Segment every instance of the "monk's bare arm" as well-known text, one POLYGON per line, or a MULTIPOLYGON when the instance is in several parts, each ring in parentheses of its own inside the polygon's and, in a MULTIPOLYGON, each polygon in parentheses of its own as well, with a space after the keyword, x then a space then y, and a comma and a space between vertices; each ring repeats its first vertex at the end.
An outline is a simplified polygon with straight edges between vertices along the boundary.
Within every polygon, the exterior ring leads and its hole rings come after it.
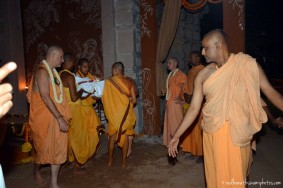
POLYGON ((178 149, 177 149, 179 141, 180 136, 189 128, 194 121, 197 116, 198 115, 201 108, 202 103, 204 95, 203 94, 203 81, 205 77, 205 72, 203 71, 201 71, 196 78, 194 82, 194 86, 193 97, 190 105, 188 110, 185 115, 179 127, 175 133, 174 136, 170 142, 168 146, 168 152, 169 156, 177 157, 176 156, 178 152, 178 149))
POLYGON ((43 68, 39 68, 35 73, 35 81, 37 85, 38 89, 39 92, 42 99, 46 106, 54 117, 57 119, 60 129, 62 132, 66 132, 68 129, 68 128, 67 124, 63 118, 63 117, 56 107, 53 101, 50 97, 50 90, 49 85, 50 80, 48 72, 44 69, 43 68))
POLYGON ((199 113, 202 104, 203 98, 202 79, 202 75, 200 74, 195 80, 194 84, 195 88, 194 88, 192 100, 190 106, 183 119, 179 127, 174 136, 174 137, 178 138, 186 131, 188 127, 192 124, 199 113))
POLYGON ((274 89, 268 80, 264 72, 260 66, 258 65, 259 72, 259 76, 260 88, 261 90, 270 101, 271 102, 278 108, 282 111, 283 111, 283 97, 279 92, 274 89))
POLYGON ((180 95, 174 98, 174 102, 177 104, 184 104, 185 102, 183 95, 184 97, 184 89, 185 83, 180 83, 177 85, 179 85, 181 93, 180 94, 180 95))
POLYGON ((67 79, 68 87, 70 91, 70 95, 71 99, 72 102, 76 102, 82 95, 84 91, 85 90, 81 89, 77 92, 76 86, 75 84, 75 80, 74 76, 70 75, 68 75, 67 79))
POLYGON ((132 86, 130 92, 131 90, 131 96, 132 100, 131 101, 134 106, 136 103, 136 94, 135 90, 134 85, 132 86))

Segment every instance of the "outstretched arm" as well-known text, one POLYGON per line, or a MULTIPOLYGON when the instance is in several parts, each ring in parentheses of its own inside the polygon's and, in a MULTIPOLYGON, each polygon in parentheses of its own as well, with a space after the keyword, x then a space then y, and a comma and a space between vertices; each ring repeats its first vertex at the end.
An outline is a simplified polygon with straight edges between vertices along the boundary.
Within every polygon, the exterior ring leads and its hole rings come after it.
POLYGON ((168 150, 169 156, 171 156, 176 157, 176 156, 178 152, 177 148, 178 146, 180 136, 189 128, 194 121, 197 116, 198 115, 201 108, 202 103, 204 95, 203 94, 202 84, 203 82, 203 74, 201 71, 196 78, 194 84, 195 87, 194 88, 193 97, 190 106, 183 119, 179 127, 173 137, 168 146, 168 150))
POLYGON ((283 111, 283 97, 279 92, 274 89, 268 80, 265 74, 260 65, 258 65, 259 72, 259 76, 260 88, 261 90, 273 105, 274 105, 282 111, 283 111))

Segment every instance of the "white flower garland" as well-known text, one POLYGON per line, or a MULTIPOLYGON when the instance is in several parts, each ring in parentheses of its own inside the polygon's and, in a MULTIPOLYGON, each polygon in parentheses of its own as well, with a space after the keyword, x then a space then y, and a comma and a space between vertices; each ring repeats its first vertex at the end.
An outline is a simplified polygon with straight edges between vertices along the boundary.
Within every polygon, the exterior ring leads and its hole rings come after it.
POLYGON ((170 97, 169 86, 169 80, 172 74, 172 76, 174 76, 178 70, 178 68, 174 71, 176 72, 173 72, 171 71, 168 76, 166 82, 166 99, 167 101, 170 97))
POLYGON ((50 77, 53 90, 54 98, 56 102, 60 104, 61 102, 62 104, 63 98, 63 93, 62 82, 58 73, 54 67, 53 70, 53 71, 57 80, 59 81, 60 95, 59 99, 58 99, 55 85, 54 81, 54 77, 49 65, 46 61, 47 60, 43 60, 42 62, 45 66, 48 72, 50 77))

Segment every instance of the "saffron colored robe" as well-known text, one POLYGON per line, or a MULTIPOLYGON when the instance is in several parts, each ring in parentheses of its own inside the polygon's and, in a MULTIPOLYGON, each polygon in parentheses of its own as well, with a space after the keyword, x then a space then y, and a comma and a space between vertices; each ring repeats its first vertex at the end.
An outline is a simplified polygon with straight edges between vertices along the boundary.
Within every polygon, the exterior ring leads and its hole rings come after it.
POLYGON ((105 114, 108 120, 108 135, 111 136, 117 133, 116 140, 118 146, 122 147, 124 143, 125 135, 134 135, 134 126, 136 121, 136 117, 134 111, 133 105, 130 101, 130 97, 131 93, 129 87, 125 84, 123 79, 118 76, 113 76, 106 80, 105 83, 102 99, 105 114), (118 85, 116 87, 110 80, 110 79, 118 85))
MULTIPOLYGON (((64 133, 59 130, 59 126, 57 120, 51 113, 43 101, 41 97, 39 92, 33 92, 34 78, 32 78, 27 95, 30 106, 29 119, 34 147, 36 151, 35 163, 42 164, 60 164, 64 163, 67 159, 67 150, 68 134, 64 133)), ((54 99, 52 85, 50 84, 50 92, 50 96, 59 111, 64 117, 67 122, 71 119, 71 114, 63 89, 63 100, 61 104, 56 103, 54 99)), ((60 91, 59 86, 55 83, 57 96, 60 96, 60 91)), ((54 82, 54 79, 50 79, 51 82, 54 82)))
POLYGON ((172 71, 168 76, 168 82, 166 107, 164 119, 163 141, 163 145, 167 146, 175 133, 181 122, 183 118, 183 105, 181 104, 176 104, 174 101, 175 98, 179 98, 181 101, 182 99, 183 92, 186 91, 186 81, 187 79, 185 74, 181 71, 177 69, 176 70, 173 74, 172 71))
MULTIPOLYGON (((182 143, 182 151, 185 152, 190 152, 192 155, 201 156, 203 155, 203 142, 202 135, 201 122, 202 116, 200 112, 197 118, 196 118, 194 122, 186 132, 182 136, 184 139, 182 143)), ((204 65, 193 66, 192 69, 188 72, 187 79, 187 93, 190 95, 194 94, 193 93, 193 89, 194 81, 199 71, 204 68, 204 65)))
MULTIPOLYGON (((71 110, 72 115, 72 119, 70 123, 68 134, 69 138, 68 139, 68 161, 73 162, 74 160, 78 163, 82 165, 86 163, 88 159, 90 159, 96 152, 100 146, 98 133, 96 129, 100 122, 96 114, 93 109, 92 104, 86 106, 82 106, 82 102, 79 98, 75 103, 71 101, 70 91, 69 88, 64 88, 66 95, 67 100, 71 110)), ((59 73, 61 74, 65 70, 64 70, 59 73)))
MULTIPOLYGON (((206 179, 208 188, 231 187, 232 182, 243 182, 248 174, 249 169, 251 162, 251 140, 254 134, 260 130, 263 123, 267 121, 267 117, 261 105, 260 99, 259 76, 257 64, 254 59, 247 55, 240 53, 236 55, 232 53, 227 62, 204 82, 203 87, 203 92, 206 97, 206 101, 202 111, 203 113, 203 120, 202 125, 203 131, 203 141, 205 168, 206 179)), ((245 187, 245 184, 232 186, 233 187, 245 187)))

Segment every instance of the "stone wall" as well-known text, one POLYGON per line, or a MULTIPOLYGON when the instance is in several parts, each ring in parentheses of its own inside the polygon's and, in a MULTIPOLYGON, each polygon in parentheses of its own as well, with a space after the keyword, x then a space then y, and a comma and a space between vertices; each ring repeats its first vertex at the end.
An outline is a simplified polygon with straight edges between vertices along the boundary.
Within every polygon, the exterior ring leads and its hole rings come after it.
POLYGON ((183 71, 185 73, 187 73, 189 69, 188 64, 188 56, 191 51, 200 50, 201 50, 201 27, 200 29, 201 24, 201 20, 202 16, 208 12, 208 8, 204 8, 201 12, 197 13, 190 13, 183 8, 181 10, 179 24, 177 30, 176 36, 174 40, 168 56, 169 57, 174 56, 172 57, 176 57, 179 61, 179 69, 183 71))
POLYGON ((104 73, 105 77, 111 76, 111 67, 114 62, 119 61, 123 62, 125 67, 125 75, 129 76, 134 79, 139 89, 139 96, 135 110, 137 118, 135 129, 136 134, 140 134, 143 130, 141 93, 142 93, 141 69, 140 52, 140 24, 139 20, 140 2, 139 0, 104 0, 106 1, 101 1, 102 5, 102 40, 103 46, 104 68, 104 73))

